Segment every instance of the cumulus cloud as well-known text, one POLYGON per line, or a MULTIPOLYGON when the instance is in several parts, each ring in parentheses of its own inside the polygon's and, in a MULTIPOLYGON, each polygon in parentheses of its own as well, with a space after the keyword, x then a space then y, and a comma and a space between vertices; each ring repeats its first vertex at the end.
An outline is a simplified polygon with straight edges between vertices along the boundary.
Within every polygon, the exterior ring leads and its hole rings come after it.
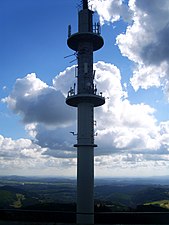
POLYGON ((163 62, 160 67, 150 65, 146 66, 143 64, 139 64, 133 71, 133 76, 130 80, 133 87, 136 92, 139 88, 145 89, 145 90, 153 86, 158 88, 162 86, 162 87, 166 94, 167 94, 167 91, 165 91, 167 86, 167 84, 166 75, 168 70, 168 66, 166 62, 163 62))
POLYGON ((163 156, 148 154, 135 154, 127 153, 125 154, 119 153, 117 154, 111 155, 99 156, 95 157, 95 161, 96 173, 99 176, 100 173, 102 176, 106 176, 101 172, 103 171, 107 171, 107 176, 128 176, 130 173, 130 176, 148 176, 149 174, 154 175, 164 175, 169 167, 168 155, 161 155, 163 156))
POLYGON ((46 127, 41 124, 37 124, 34 128, 34 129, 36 132, 35 139, 37 144, 43 147, 48 148, 48 151, 44 153, 46 154, 61 158, 71 158, 76 156, 76 152, 74 148, 73 149, 73 144, 75 144, 76 140, 70 133, 73 129, 73 128, 76 129, 76 127, 63 127, 51 129, 46 128, 46 127))
MULTIPOLYGON (((61 73, 56 77, 54 82, 55 86, 49 86, 42 81, 33 73, 28 75, 23 78, 17 79, 15 83, 12 91, 10 95, 2 100, 5 103, 7 103, 8 107, 15 113, 21 116, 22 120, 25 125, 25 129, 32 138, 33 138, 37 145, 47 149, 44 154, 61 158, 75 157, 76 154, 73 152, 69 153, 73 148, 73 139, 70 133, 76 129, 75 125, 76 113, 75 109, 66 105, 65 98, 69 83, 67 82, 69 74, 69 68, 67 68, 65 72, 65 76, 61 73), (64 81, 67 85, 67 88, 64 87, 64 81), (61 92, 61 87, 64 89, 61 92), (63 79, 58 79, 61 77, 63 79)), ((73 67, 70 69, 73 70, 73 67)))
MULTIPOLYGON (((95 140, 100 145, 95 155, 113 154, 120 150, 123 151, 158 151, 165 145, 165 149, 168 149, 167 141, 169 130, 163 127, 167 127, 167 122, 165 122, 158 124, 154 115, 155 109, 143 103, 137 104, 131 104, 126 91, 121 84, 121 75, 119 69, 114 65, 100 61, 94 64, 94 69, 96 70, 95 79, 95 83, 97 86, 98 92, 103 91, 103 95, 108 98, 103 106, 96 109, 95 118, 97 125, 94 130, 98 135, 95 140)), ((65 104, 65 98, 70 87, 74 85, 75 79, 73 75, 75 69, 75 65, 58 74, 53 80, 53 86, 49 86, 37 78, 35 74, 29 74, 25 77, 16 81, 12 93, 6 98, 4 100, 13 111, 21 115, 26 125, 25 128, 38 145, 49 150, 45 154, 61 158, 62 157, 68 158, 76 155, 73 146, 76 142, 76 136, 72 136, 69 132, 74 131, 76 134, 76 109, 73 109, 65 104)))
MULTIPOLYGON (((95 149, 95 160, 96 166, 103 166, 110 163, 116 165, 120 165, 122 169, 125 167, 132 168, 137 165, 144 167, 150 162, 156 161, 162 164, 162 162, 168 162, 169 140, 169 121, 158 123, 155 117, 155 109, 148 105, 143 103, 137 104, 133 104, 129 101, 127 91, 121 83, 121 75, 119 69, 114 65, 100 61, 94 64, 94 69, 96 70, 95 79, 95 84, 97 85, 98 93, 103 90, 103 96, 108 97, 104 105, 95 109, 95 118, 96 122, 95 131, 98 135, 95 140, 99 147, 95 149), (150 157, 152 154, 154 158, 150 157)), ((21 79, 17 79, 12 92, 8 97, 3 100, 10 108, 14 112, 22 116, 26 130, 33 140, 33 142, 26 139, 15 141, 12 140, 8 141, 1 137, 2 142, 7 144, 1 144, 1 157, 9 156, 17 158, 19 164, 19 157, 22 158, 22 156, 29 158, 30 167, 34 161, 41 167, 46 166, 54 168, 54 164, 66 168, 66 164, 73 167, 76 165, 76 150, 73 146, 76 142, 76 136, 72 136, 71 131, 76 132, 76 111, 77 110, 65 105, 65 98, 70 87, 74 85, 75 80, 74 75, 75 65, 58 74, 53 80, 53 86, 49 86, 37 78, 35 74, 30 74, 21 79), (47 118, 42 114, 41 110, 46 110, 46 114, 47 118), (41 111, 37 107, 40 106, 41 111)))
POLYGON ((100 21, 102 25, 103 24, 106 22, 112 22, 112 23, 119 20, 121 18, 126 21, 128 22, 131 20, 132 12, 127 6, 127 5, 123 3, 123 0, 91 0, 90 3, 92 10, 96 10, 98 13, 100 17, 100 21))
MULTIPOLYGON (((60 158, 53 156, 47 154, 48 149, 42 147, 28 139, 23 139, 23 138, 15 140, 11 139, 12 138, 7 138, 0 135, 0 165, 1 173, 5 175, 6 174, 10 174, 31 175, 29 174, 36 175, 43 175, 47 174, 56 175, 56 173, 62 175, 65 173, 65 169, 71 170, 72 167, 76 165, 76 159, 74 158, 60 158)), ((71 171, 67 172, 68 173, 71 171)))
POLYGON ((156 150, 161 147, 160 137, 158 124, 156 119, 154 115, 155 109, 143 103, 137 104, 131 104, 128 98, 127 92, 123 88, 121 84, 121 78, 120 71, 114 65, 102 62, 98 62, 95 66, 96 72, 96 83, 100 90, 105 90, 104 95, 110 97, 106 100, 106 104, 96 110, 96 114, 95 117, 97 122, 96 131, 98 135, 96 139, 100 147, 96 150, 96 154, 111 154, 115 153, 120 150, 131 150, 135 151, 156 150))
POLYGON ((76 79, 75 77, 77 69, 77 66, 70 66, 72 67, 67 67, 64 71, 60 72, 53 80, 53 85, 56 90, 61 91, 62 94, 66 97, 67 97, 68 89, 69 91, 71 87, 73 88, 75 82, 76 84, 76 79))
POLYGON ((15 171, 15 169, 33 168, 44 161, 46 157, 42 157, 42 155, 46 150, 45 148, 41 148, 41 147, 33 143, 31 140, 27 139, 23 139, 14 140, 10 138, 6 138, 1 135, 0 136, 0 164, 1 172, 3 171, 1 170, 6 170, 9 172, 15 171))
POLYGON ((130 10, 134 11, 133 12, 133 23, 127 27, 126 33, 118 35, 116 40, 122 54, 130 59, 136 63, 136 67, 133 72, 133 76, 131 79, 131 83, 136 91, 140 88, 146 89, 153 86, 162 88, 168 99, 169 99, 168 85, 169 63, 168 65, 169 49, 168 45, 169 31, 169 2, 166 0, 163 1, 153 0, 150 2, 144 1, 130 0, 129 3, 130 10))
POLYGON ((51 126, 66 126, 71 123, 75 118, 73 109, 69 107, 65 104, 65 98, 63 94, 58 90, 53 87, 49 86, 42 81, 33 73, 23 78, 17 79, 12 92, 7 98, 2 100, 7 103, 10 109, 15 113, 22 116, 23 122, 27 124, 30 123, 42 123, 51 126))
POLYGON ((120 18, 127 23, 127 28, 125 32, 120 34, 116 37, 116 43, 121 51, 122 55, 126 57, 135 63, 135 67, 133 71, 133 76, 131 79, 131 84, 136 92, 140 88, 147 89, 153 86, 158 88, 161 87, 164 92, 169 100, 169 83, 168 79, 169 69, 169 47, 168 43, 169 35, 169 0, 158 1, 160 0, 151 0, 150 2, 146 0, 138 1, 140 0, 129 0, 127 5, 125 1, 119 0, 98 0, 96 1, 91 1, 94 8, 97 12, 99 14, 101 23, 103 24, 107 22, 112 23, 119 20, 120 18))
MULTIPOLYGON (((149 106, 144 104, 132 104, 129 102, 127 93, 121 84, 121 77, 119 69, 115 66, 111 64, 102 62, 99 62, 94 65, 96 71, 95 80, 98 91, 104 90, 103 94, 108 97, 106 104, 96 110, 95 118, 97 122, 97 126, 95 128, 96 133, 98 133, 96 140, 100 146, 96 152, 96 155, 109 154, 113 154, 119 150, 142 150, 147 149, 152 150, 160 148, 160 143, 158 137, 158 129, 154 115, 155 110, 149 106)), ((74 151, 73 144, 76 143, 76 138, 71 135, 70 131, 76 131, 75 119, 73 124, 66 127, 48 127, 38 121, 33 124, 29 124, 25 127, 31 135, 35 138, 37 144, 48 149, 47 154, 57 157, 73 157, 76 155, 74 151)), ((75 68, 73 66, 62 72, 53 79, 53 84, 55 89, 60 91, 60 93, 66 96, 70 86, 75 82, 73 74, 75 68), (71 82, 66 82, 70 78, 71 82)))
POLYGON ((4 157, 10 159, 11 157, 11 159, 15 157, 16 158, 34 158, 35 156, 37 157, 39 156, 46 151, 46 149, 39 146, 33 143, 31 140, 27 139, 23 139, 23 138, 16 140, 14 140, 10 138, 6 138, 1 135, 0 136, 0 157, 4 157))

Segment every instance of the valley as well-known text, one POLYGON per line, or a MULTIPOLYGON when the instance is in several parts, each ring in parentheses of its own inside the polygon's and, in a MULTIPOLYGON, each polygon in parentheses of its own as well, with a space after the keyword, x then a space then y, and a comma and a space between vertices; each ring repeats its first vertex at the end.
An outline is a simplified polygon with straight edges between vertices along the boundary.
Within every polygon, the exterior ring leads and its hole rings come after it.
MULTIPOLYGON (((9 177, 0 177, 0 209, 24 209, 43 210, 76 211, 76 180, 73 178, 51 178, 29 177, 22 177, 13 176, 9 177)), ((141 179, 111 178, 104 179, 96 179, 94 188, 95 194, 95 211, 121 212, 134 211, 144 211, 144 209, 149 211, 153 210, 158 211, 169 211, 169 186, 168 181, 154 180, 141 179)))

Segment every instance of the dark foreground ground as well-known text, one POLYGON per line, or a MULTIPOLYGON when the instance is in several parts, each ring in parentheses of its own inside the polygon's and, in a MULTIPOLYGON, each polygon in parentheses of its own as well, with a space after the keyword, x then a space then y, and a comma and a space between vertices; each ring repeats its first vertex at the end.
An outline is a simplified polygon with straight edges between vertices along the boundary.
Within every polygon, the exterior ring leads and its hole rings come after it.
MULTIPOLYGON (((25 222, 20 222, 14 221, 16 222, 6 221, 0 221, 0 225, 75 225, 77 224, 68 223, 70 224, 66 223, 67 224, 59 223, 44 223, 46 222, 42 223, 43 222, 39 223, 25 222)), ((159 224, 150 224, 153 225, 161 225, 159 224)), ((124 225, 122 224, 114 224, 117 225, 124 225)), ((133 224, 136 225, 141 225, 139 224, 133 224)), ((130 224, 125 224, 128 225, 132 225, 130 224)), ((103 225, 107 225, 109 224, 105 224, 103 225)), ((146 225, 148 224, 143 224, 146 225)), ((101 223, 100 225, 102 225, 101 223)))
MULTIPOLYGON (((26 225, 35 225, 44 224, 48 225, 63 224, 75 224, 76 220, 76 213, 70 213, 50 211, 22 211, 24 210, 16 211, 5 210, 0 212, 0 225, 4 224, 21 225, 25 224, 26 225), (17 222, 14 221, 19 221, 17 222)), ((165 224, 169 225, 169 213, 165 212, 125 212, 107 213, 103 212, 105 213, 95 213, 95 224, 129 224, 154 224, 152 225, 159 224, 165 224)))

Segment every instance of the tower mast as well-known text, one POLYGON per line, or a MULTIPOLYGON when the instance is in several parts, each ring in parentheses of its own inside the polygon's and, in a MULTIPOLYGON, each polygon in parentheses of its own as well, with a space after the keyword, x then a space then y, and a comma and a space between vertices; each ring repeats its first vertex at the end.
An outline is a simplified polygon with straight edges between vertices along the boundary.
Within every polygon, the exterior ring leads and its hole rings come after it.
POLYGON ((97 94, 97 90, 94 84, 93 57, 93 52, 98 50, 102 47, 104 43, 103 39, 100 35, 100 27, 98 23, 93 26, 93 11, 88 8, 88 0, 83 0, 83 8, 79 11, 78 16, 78 32, 74 34, 71 34, 70 25, 69 28, 69 33, 67 43, 69 47, 73 50, 77 52, 78 66, 77 86, 77 90, 70 90, 66 99, 66 103, 70 106, 77 107, 78 114, 77 137, 77 143, 73 146, 77 148, 77 224, 94 224, 94 147, 98 147, 94 142, 94 108, 103 105, 105 101, 101 94, 97 94))

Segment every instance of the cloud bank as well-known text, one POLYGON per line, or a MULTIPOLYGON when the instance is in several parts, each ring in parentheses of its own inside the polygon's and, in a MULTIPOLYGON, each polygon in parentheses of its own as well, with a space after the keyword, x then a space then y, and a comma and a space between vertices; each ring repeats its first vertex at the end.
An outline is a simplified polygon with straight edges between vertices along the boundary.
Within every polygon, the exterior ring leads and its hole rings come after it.
POLYGON ((160 0, 153 0, 149 1, 145 0, 140 1, 136 0, 129 0, 127 5, 125 1, 119 0, 107 0, 105 1, 99 0, 95 1, 91 1, 92 7, 96 10, 100 17, 101 24, 108 23, 112 23, 121 20, 128 22, 127 28, 125 32, 118 35, 116 39, 116 43, 120 50, 122 55, 126 57, 135 63, 135 68, 133 71, 133 75, 131 78, 131 84, 136 92, 140 88, 147 89, 153 87, 162 88, 162 89, 168 100, 169 100, 169 57, 169 47, 168 43, 169 35, 169 0, 158 1, 160 0))
MULTIPOLYGON (((65 162, 70 168, 74 168, 76 164, 76 149, 72 147, 76 142, 76 136, 72 136, 69 132, 74 131, 76 134, 76 109, 66 106, 65 99, 67 92, 74 82, 73 74, 74 70, 74 65, 59 74, 53 80, 53 86, 47 85, 33 74, 29 74, 23 78, 17 79, 12 91, 10 95, 2 100, 13 112, 21 117, 26 129, 32 140, 25 139, 13 140, 9 140, 1 136, 1 159, 12 166, 11 161, 12 156, 15 164, 21 165, 18 160, 24 158, 30 162, 30 165, 37 164, 38 168, 48 165, 54 168, 54 164, 66 168, 65 162)), ((151 166, 158 167, 158 166, 166 168, 168 166, 169 138, 169 121, 158 123, 155 117, 155 109, 143 103, 137 104, 131 104, 128 98, 128 94, 121 82, 121 75, 119 69, 114 65, 100 61, 94 64, 94 68, 96 71, 95 82, 99 91, 103 91, 104 96, 107 97, 106 104, 99 108, 95 109, 95 118, 96 122, 95 131, 98 135, 95 142, 100 146, 95 151, 95 164, 98 169, 105 168, 132 168, 139 166, 141 168, 149 167, 151 161, 151 166)))
POLYGON ((11 110, 22 117, 24 123, 31 123, 35 122, 53 126, 66 126, 71 123, 75 118, 73 110, 64 103, 65 99, 64 95, 58 90, 53 87, 49 86, 42 81, 33 73, 21 79, 17 79, 12 92, 4 101, 6 102, 11 110))

